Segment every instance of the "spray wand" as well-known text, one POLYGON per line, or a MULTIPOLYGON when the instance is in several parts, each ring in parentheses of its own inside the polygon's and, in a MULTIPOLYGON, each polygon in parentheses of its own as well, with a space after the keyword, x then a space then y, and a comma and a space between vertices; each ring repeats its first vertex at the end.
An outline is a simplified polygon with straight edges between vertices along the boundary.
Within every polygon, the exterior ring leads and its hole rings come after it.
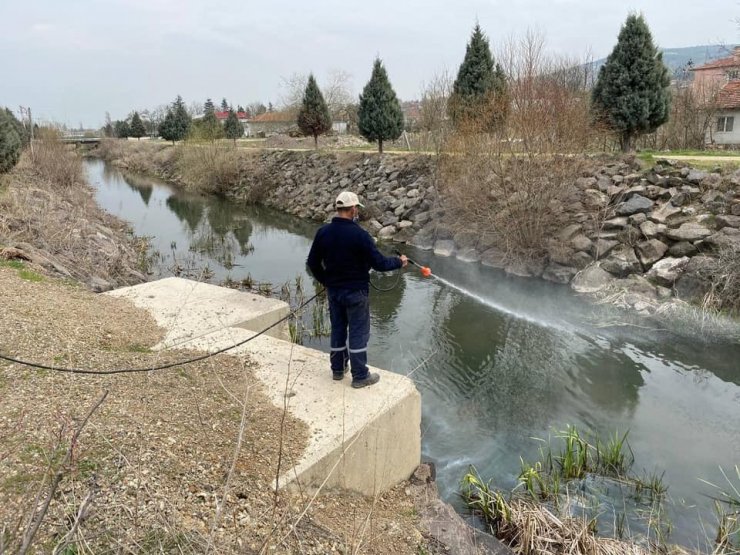
MULTIPOLYGON (((432 275, 431 269, 429 267, 423 266, 418 263, 410 258, 407 257, 408 262, 414 266, 418 267, 420 272, 423 277, 428 277, 432 275)), ((396 249, 396 254, 400 256, 402 253, 396 249)))

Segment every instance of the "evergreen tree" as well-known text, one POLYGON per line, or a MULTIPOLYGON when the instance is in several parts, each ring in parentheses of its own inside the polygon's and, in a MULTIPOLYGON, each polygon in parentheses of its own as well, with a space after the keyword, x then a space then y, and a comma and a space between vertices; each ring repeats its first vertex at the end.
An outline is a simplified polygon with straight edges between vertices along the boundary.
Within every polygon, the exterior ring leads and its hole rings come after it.
POLYGON ((11 118, 5 110, 0 109, 0 174, 9 172, 15 165, 20 157, 21 149, 21 139, 11 118))
POLYGON ((298 114, 297 121, 298 127, 304 135, 309 135, 313 136, 315 143, 315 148, 318 148, 318 136, 323 134, 330 130, 332 125, 330 113, 326 103, 313 75, 310 73, 303 97, 302 104, 298 114))
POLYGON ((127 121, 123 120, 117 120, 114 125, 114 131, 117 138, 128 138, 131 134, 130 126, 127 121))
POLYGON ((650 31, 642 15, 630 14, 620 31, 616 45, 599 72, 596 84, 592 92, 592 108, 597 119, 603 122, 613 131, 618 134, 622 151, 627 152, 633 149, 635 138, 642 134, 653 132, 668 119, 671 99, 669 88, 670 82, 669 72, 662 60, 662 55, 654 45, 650 31))
POLYGON ((209 97, 204 105, 204 115, 197 123, 197 137, 203 140, 214 141, 223 136, 223 130, 221 124, 216 117, 214 104, 209 97))
POLYGON ((28 145, 30 141, 30 134, 26 128, 26 127, 15 115, 9 108, 5 108, 5 111, 16 131, 21 142, 21 146, 22 148, 28 145))
POLYGON ((229 105, 225 97, 222 99, 221 106, 221 111, 228 111, 229 109, 229 105))
POLYGON ((131 118, 130 131, 130 136, 136 137, 139 141, 141 137, 146 135, 146 128, 138 112, 136 110, 131 118))
POLYGON ((172 106, 173 118, 173 130, 170 136, 172 141, 182 140, 186 138, 190 131, 192 120, 186 108, 182 97, 178 95, 172 106))
POLYGON ((228 138, 233 140, 235 145, 237 139, 244 135, 244 129, 243 125, 239 120, 236 112, 232 109, 230 109, 224 127, 225 136, 228 138))
POLYGON ((457 127, 474 122, 486 130, 493 130, 505 120, 507 110, 506 91, 507 93, 506 77, 500 65, 495 62, 491 53, 488 39, 483 33, 480 26, 476 24, 464 57, 453 85, 453 90, 448 105, 448 113, 457 127))
POLYGON ((385 69, 380 59, 376 58, 370 80, 366 84, 360 97, 358 119, 358 126, 360 134, 371 142, 378 141, 379 153, 383 153, 383 141, 397 139, 403 131, 403 114, 397 97, 390 83, 385 69))
POLYGON ((174 142, 182 137, 177 137, 175 117, 172 109, 168 109, 165 117, 159 127, 158 132, 162 139, 169 141, 172 141, 173 145, 176 143, 174 142))
POLYGON ((237 108, 237 113, 243 113, 245 112, 244 108, 240 105, 238 105, 237 108))

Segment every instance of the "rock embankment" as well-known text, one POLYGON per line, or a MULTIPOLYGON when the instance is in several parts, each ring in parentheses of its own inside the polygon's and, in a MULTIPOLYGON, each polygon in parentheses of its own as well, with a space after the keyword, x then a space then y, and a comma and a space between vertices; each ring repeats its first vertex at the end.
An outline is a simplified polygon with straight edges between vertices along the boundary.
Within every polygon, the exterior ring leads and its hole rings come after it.
MULTIPOLYGON (((454 213, 444 197, 445 184, 438 183, 435 158, 418 155, 382 155, 341 152, 237 151, 238 166, 230 175, 232 182, 218 188, 236 200, 262 203, 303 218, 325 221, 334 213, 333 201, 339 192, 348 188, 361 196, 366 205, 364 226, 380 240, 390 240, 433 251, 438 255, 499 268, 514 276, 534 277, 569 285, 578 293, 597 294, 616 288, 634 293, 625 303, 644 314, 652 313, 661 302, 676 297, 692 301, 700 300, 709 288, 717 253, 722 249, 740 251, 740 172, 701 171, 680 163, 660 161, 653 167, 645 170, 638 161, 626 159, 586 160, 588 169, 566 186, 549 210, 558 214, 559 224, 539 255, 523 257, 503 247, 513 230, 476 228, 454 213)), ((134 153, 137 168, 145 161, 149 172, 178 183, 172 160, 179 156, 160 147, 134 153)), ((126 165, 125 152, 134 148, 127 145, 117 163, 126 165)))

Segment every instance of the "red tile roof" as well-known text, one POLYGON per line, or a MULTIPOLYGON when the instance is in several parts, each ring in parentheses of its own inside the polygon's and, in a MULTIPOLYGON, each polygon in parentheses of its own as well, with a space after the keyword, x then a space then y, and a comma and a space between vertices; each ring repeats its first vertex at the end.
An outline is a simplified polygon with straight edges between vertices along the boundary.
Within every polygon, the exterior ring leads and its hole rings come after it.
POLYGON ((294 122, 296 121, 296 116, 289 112, 267 112, 260 115, 254 117, 249 121, 254 122, 262 123, 271 122, 279 122, 283 123, 294 122))
POLYGON ((692 71, 698 71, 712 69, 727 68, 736 67, 740 67, 740 55, 738 55, 737 48, 732 56, 718 59, 711 61, 699 66, 692 68, 692 71))
POLYGON ((728 82, 720 91, 718 97, 718 106, 723 109, 731 109, 740 108, 740 80, 728 82))
MULTIPOLYGON (((215 111, 216 118, 219 120, 226 120, 228 116, 229 112, 227 111, 215 111)), ((238 119, 247 119, 247 115, 246 112, 237 112, 237 115, 238 119)))

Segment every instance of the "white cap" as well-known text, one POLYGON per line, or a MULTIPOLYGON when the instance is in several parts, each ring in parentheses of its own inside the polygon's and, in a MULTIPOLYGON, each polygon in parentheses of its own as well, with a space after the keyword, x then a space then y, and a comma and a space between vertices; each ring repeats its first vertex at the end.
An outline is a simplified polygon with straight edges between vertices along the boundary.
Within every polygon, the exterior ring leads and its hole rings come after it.
POLYGON ((348 208, 356 205, 364 208, 364 205, 360 202, 358 197, 355 193, 347 191, 342 191, 338 196, 335 202, 335 208, 348 208))

